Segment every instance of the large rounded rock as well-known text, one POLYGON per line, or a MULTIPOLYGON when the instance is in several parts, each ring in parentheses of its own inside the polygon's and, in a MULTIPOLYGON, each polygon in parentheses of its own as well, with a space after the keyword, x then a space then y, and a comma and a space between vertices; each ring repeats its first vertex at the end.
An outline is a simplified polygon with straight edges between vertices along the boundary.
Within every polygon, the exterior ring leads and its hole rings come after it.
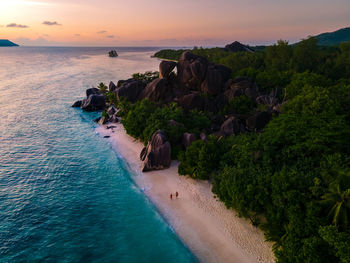
POLYGON ((250 98, 254 100, 255 100, 259 93, 257 84, 251 79, 246 77, 238 77, 231 82, 230 88, 231 90, 235 90, 237 92, 237 96, 239 92, 241 95, 245 95, 250 98))
POLYGON ((199 90, 201 83, 204 79, 206 74, 207 65, 207 61, 205 58, 195 55, 188 51, 185 51, 181 56, 179 61, 177 65, 177 76, 178 82, 182 88, 185 88, 191 90, 199 90))
POLYGON ((189 65, 193 78, 199 82, 201 82, 205 79, 207 68, 207 63, 206 59, 202 58, 203 57, 198 57, 190 64, 189 65))
POLYGON ((159 70, 160 78, 169 78, 170 74, 174 69, 176 67, 177 63, 172 61, 162 61, 159 66, 159 70))
POLYGON ((215 65, 215 67, 221 74, 223 82, 227 82, 228 81, 230 77, 232 72, 231 69, 223 65, 217 64, 219 65, 215 65))
POLYGON ((271 119, 271 114, 267 112, 259 112, 250 117, 246 120, 246 126, 249 131, 259 131, 263 129, 269 122, 271 119))
POLYGON ((95 88, 90 88, 86 90, 86 97, 88 97, 93 94, 99 94, 99 89, 95 88))
POLYGON ((225 136, 229 136, 233 134, 238 135, 240 131, 240 121, 238 118, 234 117, 229 117, 222 125, 220 129, 221 133, 225 135, 225 136))
POLYGON ((150 140, 147 145, 140 154, 140 158, 143 162, 141 169, 143 173, 144 172, 154 170, 158 170, 162 169, 169 168, 171 163, 171 148, 170 143, 166 140, 166 136, 163 130, 159 130, 153 134, 150 140))
POLYGON ((191 62, 186 60, 180 60, 177 65, 177 78, 180 85, 185 88, 190 88, 189 83, 193 76, 191 71, 190 66, 191 62))
POLYGON ((114 84, 115 83, 111 81, 109 84, 109 86, 108 90, 111 92, 115 91, 117 88, 118 87, 114 84))
POLYGON ((136 80, 129 80, 131 81, 126 81, 122 86, 116 89, 116 91, 115 91, 118 98, 119 99, 122 97, 129 101, 134 102, 136 101, 139 95, 143 89, 144 88, 144 84, 140 81, 136 80))
POLYGON ((183 134, 183 137, 182 142, 183 146, 185 149, 190 146, 193 142, 197 140, 197 136, 196 135, 192 133, 187 133, 187 132, 183 134))
POLYGON ((83 102, 82 100, 77 100, 79 101, 74 102, 72 106, 73 107, 81 107, 81 106, 83 102))
POLYGON ((223 84, 223 78, 220 71, 214 66, 216 65, 209 65, 207 69, 206 77, 205 78, 201 85, 201 90, 203 93, 207 93, 212 95, 216 95, 221 93, 223 84))
POLYGON ((106 105, 105 96, 102 94, 96 95, 98 94, 92 94, 85 100, 83 100, 83 102, 81 106, 82 109, 86 111, 97 111, 105 109, 106 105))
POLYGON ((145 87, 142 91, 139 96, 139 99, 143 99, 147 98, 152 101, 157 102, 162 102, 166 103, 172 101, 174 96, 171 85, 170 84, 166 79, 155 79, 145 87))
POLYGON ((186 110, 191 110, 195 109, 202 110, 205 108, 205 99, 197 93, 192 93, 181 97, 176 100, 179 106, 180 106, 186 110))
POLYGON ((197 58, 199 57, 196 55, 195 55, 189 51, 184 51, 181 55, 179 61, 192 61, 196 59, 197 58))
POLYGON ((121 87, 122 85, 136 81, 136 79, 134 78, 130 78, 126 80, 119 80, 117 83, 117 88, 121 87))

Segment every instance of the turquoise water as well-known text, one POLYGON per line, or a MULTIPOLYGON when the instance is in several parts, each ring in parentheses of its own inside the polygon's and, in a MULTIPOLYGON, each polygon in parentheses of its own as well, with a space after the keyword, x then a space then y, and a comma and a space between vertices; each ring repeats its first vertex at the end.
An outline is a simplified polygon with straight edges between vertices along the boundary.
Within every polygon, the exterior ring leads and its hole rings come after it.
POLYGON ((105 55, 108 49, 104 48, 21 48, 0 48, 0 262, 195 262, 196 260, 158 213, 154 207, 134 184, 124 162, 113 151, 105 139, 101 138, 95 133, 93 120, 98 113, 88 113, 70 107, 74 101, 84 96, 86 88, 98 83, 129 77, 131 73, 148 70, 156 70, 159 62, 151 57, 152 49, 120 49, 118 58, 109 58, 105 55))

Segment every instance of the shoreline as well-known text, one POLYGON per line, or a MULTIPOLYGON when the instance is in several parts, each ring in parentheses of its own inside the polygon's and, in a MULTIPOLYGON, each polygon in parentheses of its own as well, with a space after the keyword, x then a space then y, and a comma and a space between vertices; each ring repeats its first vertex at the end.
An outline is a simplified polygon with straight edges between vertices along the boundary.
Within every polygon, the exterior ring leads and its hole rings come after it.
POLYGON ((144 173, 140 171, 141 162, 139 158, 139 154, 144 146, 142 142, 136 140, 127 134, 121 123, 108 125, 117 127, 113 129, 106 129, 106 125, 97 127, 96 131, 101 137, 110 136, 108 140, 112 147, 128 164, 134 175, 133 178, 138 186, 156 207, 161 214, 179 237, 200 262, 233 262, 237 263, 254 262, 274 262, 271 243, 265 242, 263 232, 252 226, 248 220, 238 217, 232 209, 227 209, 223 203, 215 198, 211 190, 211 184, 206 181, 200 181, 184 176, 179 176, 177 170, 178 162, 173 161, 169 169, 144 173), (174 193, 179 191, 179 198, 170 199, 170 193, 174 193))

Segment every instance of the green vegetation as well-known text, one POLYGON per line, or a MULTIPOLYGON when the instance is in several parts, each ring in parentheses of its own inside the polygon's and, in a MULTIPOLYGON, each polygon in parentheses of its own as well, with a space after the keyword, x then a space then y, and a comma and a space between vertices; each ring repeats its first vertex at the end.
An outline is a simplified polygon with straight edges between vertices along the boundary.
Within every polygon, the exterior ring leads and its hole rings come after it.
POLYGON ((274 242, 275 253, 279 262, 348 262, 349 246, 340 246, 337 238, 329 239, 326 232, 327 226, 335 226, 332 236, 342 235, 349 240, 348 224, 350 208, 349 204, 350 180, 349 166, 350 162, 350 134, 349 113, 341 106, 349 102, 350 86, 342 87, 343 95, 334 87, 325 88, 306 86, 301 93, 289 102, 280 116, 273 119, 261 134, 253 134, 234 136, 208 143, 198 142, 192 144, 180 157, 179 173, 202 179, 212 178, 213 184, 213 191, 229 208, 233 208, 241 215, 249 218, 265 231, 267 239, 274 242), (262 216, 264 220, 258 221, 262 216), (341 97, 347 94, 347 98, 341 97))
POLYGON ((108 92, 108 88, 102 81, 97 87, 101 93, 106 94, 108 92))
POLYGON ((220 112, 222 115, 226 115, 234 113, 239 114, 246 114, 252 111, 253 109, 256 105, 256 103, 246 96, 240 96, 232 99, 227 106, 225 106, 223 110, 220 112))
MULTIPOLYGON (((253 224, 264 230, 266 239, 274 243, 274 251, 278 262, 350 262, 350 139, 350 41, 335 47, 320 47, 316 38, 308 38, 295 45, 289 45, 284 41, 280 41, 275 45, 268 47, 263 51, 230 53, 217 48, 191 50, 195 54, 204 56, 210 61, 230 67, 232 71, 232 77, 241 76, 250 77, 256 81, 261 91, 268 93, 280 89, 279 99, 286 101, 282 108, 282 114, 274 117, 261 133, 249 133, 223 138, 209 137, 209 142, 197 141, 178 155, 180 163, 178 173, 200 179, 213 181, 213 191, 228 207, 236 210, 239 215, 249 218, 253 224)), ((243 96, 232 100, 220 113, 225 114, 245 114, 255 109, 255 102, 243 96)), ((167 50, 160 53, 164 58, 178 59, 182 51, 173 51, 167 50)))
MULTIPOLYGON (((199 135, 200 132, 204 131, 210 127, 210 118, 205 114, 196 110, 185 113, 181 107, 178 107, 176 103, 172 103, 168 105, 160 106, 146 99, 139 101, 133 105, 128 105, 127 109, 121 109, 123 118, 122 122, 128 134, 146 143, 148 142, 154 132, 160 129, 164 130, 168 136, 169 141, 172 147, 172 155, 173 159, 176 159, 177 155, 181 149, 181 141, 184 132, 191 132, 199 135)), ((118 106, 122 105, 122 101, 118 106)))
MULTIPOLYGON (((145 100, 132 104, 123 100, 118 101, 112 93, 106 92, 107 99, 121 109, 118 113, 128 134, 143 141, 147 142, 156 130, 161 129, 165 131, 172 147, 172 158, 178 158, 180 162, 179 169, 180 174, 213 182, 213 192, 229 208, 235 209, 239 215, 250 219, 254 225, 264 230, 266 239, 274 243, 274 251, 278 262, 350 262, 350 84, 350 41, 334 47, 323 47, 318 45, 316 38, 308 38, 295 45, 290 45, 285 41, 278 41, 275 45, 259 49, 255 53, 245 52, 231 53, 219 48, 206 49, 196 48, 191 52, 205 57, 212 62, 228 66, 232 71, 232 78, 243 76, 252 78, 259 87, 260 92, 267 94, 273 93, 280 101, 284 101, 281 114, 275 115, 262 132, 243 133, 225 138, 209 135, 207 141, 198 140, 183 151, 181 145, 183 132, 195 133, 198 137, 201 132, 211 133, 211 121, 215 117, 212 112, 185 111, 175 103, 161 105, 145 100)), ((260 110, 266 110, 270 105, 258 104, 244 95, 233 99, 220 111, 218 115, 247 114, 260 110)), ((178 60, 183 50, 164 50, 157 53, 157 57, 178 60)), ((147 82, 157 77, 156 73, 134 74, 134 78, 147 82)))
POLYGON ((142 74, 140 73, 136 73, 132 75, 133 78, 147 83, 153 81, 155 79, 159 78, 159 72, 156 72, 148 71, 142 74))
POLYGON ((164 49, 166 50, 161 50, 155 53, 154 56, 159 58, 171 60, 179 60, 179 59, 181 55, 185 50, 183 49, 176 50, 168 49, 164 49))

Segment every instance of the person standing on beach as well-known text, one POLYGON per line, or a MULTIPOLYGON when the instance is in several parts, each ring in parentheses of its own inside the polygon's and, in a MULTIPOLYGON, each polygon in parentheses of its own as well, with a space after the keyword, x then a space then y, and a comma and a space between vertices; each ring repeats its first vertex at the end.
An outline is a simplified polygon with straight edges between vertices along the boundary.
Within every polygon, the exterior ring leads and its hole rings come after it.
POLYGON ((170 194, 170 198, 171 200, 173 195, 171 194, 170 194))
POLYGON ((177 199, 179 195, 177 191, 176 190, 176 194, 175 195, 177 199))

